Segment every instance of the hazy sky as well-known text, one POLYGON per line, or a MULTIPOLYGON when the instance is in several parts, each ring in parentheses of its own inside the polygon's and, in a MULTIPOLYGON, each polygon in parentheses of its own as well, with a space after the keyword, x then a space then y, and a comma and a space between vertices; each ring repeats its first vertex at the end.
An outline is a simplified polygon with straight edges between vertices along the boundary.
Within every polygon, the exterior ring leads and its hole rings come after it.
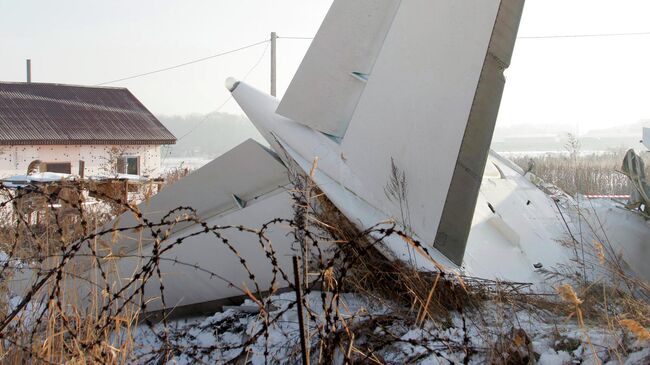
MULTIPOLYGON (((177 64, 226 51, 266 39, 273 30, 281 36, 314 36, 332 0, 215 0, 211 1, 177 0, 60 0, 56 1, 0 0, 0 81, 25 81, 25 58, 31 58, 33 63, 33 81, 92 85, 177 64)), ((537 39, 520 39, 517 43, 511 68, 506 72, 507 82, 498 122, 499 127, 520 124, 564 124, 582 132, 594 128, 633 123, 641 119, 650 119, 650 35, 620 37, 537 39)), ((229 97, 223 85, 228 76, 243 78, 262 56, 266 46, 261 45, 243 51, 169 71, 113 84, 129 88, 155 114, 207 113, 218 108, 229 97)), ((650 0, 527 0, 519 36, 639 32, 650 32, 650 0)), ((279 94, 283 93, 309 45, 309 41, 280 39, 278 49, 279 94)), ((260 88, 269 89, 269 50, 247 80, 260 88)), ((242 113, 231 100, 220 110, 233 113, 242 113)))

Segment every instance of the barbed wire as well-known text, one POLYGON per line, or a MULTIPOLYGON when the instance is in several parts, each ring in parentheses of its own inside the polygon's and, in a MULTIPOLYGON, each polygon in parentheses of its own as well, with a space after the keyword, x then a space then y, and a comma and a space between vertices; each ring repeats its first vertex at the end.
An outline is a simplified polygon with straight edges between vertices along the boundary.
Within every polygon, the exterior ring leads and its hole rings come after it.
POLYGON ((154 74, 176 69, 190 65, 220 57, 241 51, 250 48, 263 44, 268 43, 271 39, 265 39, 265 40, 257 42, 233 49, 208 56, 192 60, 166 67, 124 77, 108 81, 102 82, 92 86, 101 86, 142 77, 147 76, 154 74))
MULTIPOLYGON (((294 333, 283 346, 272 346, 271 330, 283 325, 288 313, 296 311, 300 302, 309 325, 308 347, 319 351, 320 363, 331 363, 339 355, 345 363, 370 361, 380 357, 379 352, 400 343, 421 348, 423 352, 401 354, 408 361, 431 355, 453 362, 448 352, 459 353, 463 361, 484 350, 470 340, 466 313, 480 306, 478 298, 513 298, 529 291, 528 283, 498 282, 454 274, 441 267, 437 272, 422 273, 407 264, 388 259, 383 253, 382 241, 391 236, 398 237, 432 261, 429 248, 402 231, 393 223, 382 223, 361 232, 343 217, 309 179, 289 167, 290 187, 285 191, 294 207, 294 217, 277 217, 257 227, 215 224, 200 218, 194 207, 180 206, 155 214, 145 214, 121 194, 86 181, 31 185, 18 189, 0 188, 0 242, 6 242, 0 275, 4 284, 11 282, 20 271, 31 271, 30 279, 11 306, 0 310, 0 341, 5 359, 33 360, 44 363, 61 363, 74 359, 105 363, 165 361, 181 354, 199 363, 211 362, 236 363, 257 350, 268 364, 285 355, 297 361, 301 352, 299 337, 294 333), (248 299, 257 309, 257 313, 236 315, 254 317, 258 327, 250 327, 238 343, 221 340, 211 344, 191 342, 193 326, 175 327, 170 320, 176 308, 167 301, 166 274, 163 264, 183 267, 210 280, 218 280, 248 299), (178 258, 174 253, 184 249, 191 239, 199 236, 212 243, 213 249, 223 248, 241 265, 243 282, 249 282, 251 287, 233 281, 221 273, 178 258), (366 311, 343 313, 343 297, 349 291, 382 298, 393 311, 377 313, 366 311), (460 338, 441 337, 434 329, 421 326, 424 318, 435 318, 446 310, 456 311, 462 320, 460 338), (138 323, 148 329, 158 345, 148 350, 130 351, 128 334, 119 335, 138 323), (306 270, 299 285, 292 278, 291 268, 284 266, 275 245, 288 243, 306 270), (237 248, 256 243, 257 250, 253 255, 265 259, 267 268, 250 266, 251 253, 245 255, 237 248), (98 214, 99 209, 91 211, 84 202, 89 194, 104 203, 110 214, 98 214), (427 335, 416 339, 404 338, 398 322, 407 327, 417 326, 427 335), (284 291, 305 293, 301 300, 288 299, 276 310, 277 297, 284 291), (131 236, 139 236, 138 249, 121 252, 119 243, 131 236), (117 271, 116 262, 130 259, 138 262, 134 269, 124 273, 117 271), (287 232, 287 243, 272 242, 269 234, 274 231, 287 232), (260 270, 267 270, 271 278, 265 286, 258 281, 260 270), (416 314, 400 308, 412 307, 418 302, 416 314), (49 346, 59 346, 59 350, 41 351, 49 346), (150 242, 150 250, 142 250, 143 242, 150 242), (129 357, 119 361, 119 354, 129 352, 129 357), (81 298, 76 297, 75 292, 89 293, 81 298), (112 220, 119 215, 133 218, 112 220)), ((218 332, 227 330, 223 319, 206 325, 218 332)))

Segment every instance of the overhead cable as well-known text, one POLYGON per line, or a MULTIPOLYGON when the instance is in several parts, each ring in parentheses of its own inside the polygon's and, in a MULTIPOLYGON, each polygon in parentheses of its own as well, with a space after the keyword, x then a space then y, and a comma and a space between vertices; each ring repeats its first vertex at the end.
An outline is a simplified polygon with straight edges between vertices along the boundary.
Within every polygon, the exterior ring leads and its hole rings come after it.
MULTIPOLYGON (((544 39, 567 38, 577 38, 600 37, 608 37, 631 36, 635 36, 650 35, 650 32, 629 32, 625 33, 608 33, 586 34, 577 34, 555 35, 529 36, 522 36, 516 38, 518 39, 544 39)), ((314 37, 288 36, 277 37, 280 39, 301 40, 313 40, 314 37)))
MULTIPOLYGON (((177 139, 178 142, 193 132, 201 125, 206 121, 211 114, 219 112, 232 98, 232 94, 229 93, 228 98, 221 104, 220 104, 218 108, 209 113, 205 115, 205 117, 194 126, 187 132, 177 139)), ((249 76, 259 65, 266 54, 268 49, 268 43, 263 52, 254 65, 250 68, 242 79, 242 81, 246 81, 249 76)))
POLYGON ((627 36, 631 36, 650 35, 650 32, 631 32, 629 33, 611 33, 589 34, 585 34, 563 35, 557 35, 535 36, 523 36, 517 38, 519 39, 543 39, 566 38, 578 38, 601 37, 612 37, 627 36))
MULTIPOLYGON (((180 141, 193 132, 205 122, 207 121, 210 115, 219 112, 232 98, 232 94, 229 94, 228 98, 222 103, 214 110, 208 113, 197 123, 187 132, 177 139, 177 142, 180 141)), ((246 80, 250 75, 259 65, 263 59, 267 52, 270 44, 267 41, 267 45, 262 53, 255 63, 246 73, 242 79, 242 81, 246 81, 246 80)), ((172 145, 164 156, 163 155, 161 165, 171 153, 173 149, 172 145)))
POLYGON ((271 40, 267 39, 266 40, 258 42, 241 47, 231 50, 208 56, 186 62, 163 68, 130 76, 117 79, 96 84, 93 86, 100 86, 114 83, 150 75, 179 68, 204 61, 223 56, 257 46, 268 42, 271 40))

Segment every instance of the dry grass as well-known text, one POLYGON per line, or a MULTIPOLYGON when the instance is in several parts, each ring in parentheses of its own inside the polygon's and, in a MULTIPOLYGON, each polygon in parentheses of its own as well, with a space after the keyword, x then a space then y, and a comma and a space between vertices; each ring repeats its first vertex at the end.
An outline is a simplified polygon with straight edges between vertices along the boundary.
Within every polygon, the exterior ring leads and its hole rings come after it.
MULTIPOLYGON (((117 203, 123 193, 106 188, 94 190, 95 183, 60 182, 22 190, 2 190, 6 202, 0 210, 3 218, 0 222, 0 250, 10 258, 2 264, 2 285, 0 289, 0 322, 6 323, 1 330, 0 357, 3 364, 29 363, 34 364, 86 364, 90 363, 117 364, 127 364, 133 346, 131 332, 138 321, 139 314, 136 308, 128 307, 116 316, 103 308, 109 299, 100 288, 94 287, 86 299, 91 304, 84 310, 77 306, 82 300, 71 295, 61 283, 78 281, 81 273, 72 265, 61 266, 61 261, 72 244, 97 230, 125 209, 126 202, 117 203), (16 273, 17 265, 34 267, 41 278, 53 272, 51 280, 46 280, 40 289, 27 287, 22 299, 27 292, 32 293, 24 309, 9 321, 8 315, 12 313, 17 303, 9 304, 9 283, 16 273), (91 206, 84 204, 88 198, 86 189, 92 190, 100 202, 91 206)), ((111 265, 103 265, 107 275, 111 275, 111 265)), ((97 247, 96 237, 93 244, 97 247)))
MULTIPOLYGON (((558 293, 535 293, 524 283, 499 282, 463 276, 439 266, 437 272, 421 273, 407 263, 388 259, 381 252, 381 238, 398 235, 410 249, 426 254, 426 247, 388 221, 364 233, 345 217, 307 177, 293 192, 297 215, 292 220, 281 222, 294 228, 295 240, 301 245, 305 271, 301 274, 304 292, 320 288, 324 318, 319 320, 308 306, 306 317, 318 326, 310 335, 313 353, 319 363, 331 363, 338 356, 351 361, 383 363, 375 349, 389 346, 401 339, 374 333, 373 328, 393 325, 396 320, 411 328, 424 328, 431 325, 441 329, 450 327, 454 317, 462 318, 463 340, 447 341, 446 346, 464 353, 467 361, 479 351, 493 364, 527 363, 533 359, 530 336, 516 324, 513 314, 522 309, 551 318, 568 318, 585 330, 594 326, 607 329, 613 333, 629 333, 640 341, 647 340, 650 314, 648 285, 620 271, 620 265, 604 254, 609 248, 595 243, 589 256, 608 280, 587 280, 558 272, 552 278, 557 281, 558 293), (341 294, 353 291, 393 309, 391 313, 355 321, 341 315, 341 294), (469 338, 470 327, 480 327, 485 338, 486 348, 473 347, 469 338), (333 252, 326 252, 320 248, 334 244, 333 252)), ((90 294, 91 304, 86 311, 74 305, 80 300, 71 296, 60 283, 76 275, 74 269, 59 270, 62 252, 101 227, 109 218, 130 207, 107 196, 113 211, 101 213, 79 209, 83 194, 75 194, 71 186, 60 186, 56 189, 24 196, 10 209, 0 210, 5 219, 0 227, 1 249, 13 259, 28 260, 53 273, 25 308, 1 330, 0 355, 3 363, 75 363, 129 364, 137 344, 133 340, 135 326, 143 319, 141 302, 118 309, 119 303, 113 300, 111 288, 95 287, 90 294), (54 200, 62 207, 53 209, 54 200), (34 218, 35 211, 41 218, 34 218)), ((264 336, 266 328, 279 319, 268 315, 268 299, 248 290, 251 299, 259 305, 264 327, 245 342, 248 346, 264 336)), ((116 262, 95 257, 94 265, 100 264, 110 278, 116 262)), ((0 323, 6 321, 10 303, 0 294, 0 323)), ((7 281, 13 270, 3 270, 0 293, 7 293, 7 281)), ((174 349, 166 347, 157 350, 157 359, 163 359, 174 349)), ((622 345, 614 352, 624 356, 629 349, 622 345)), ((99 251, 101 244, 94 237, 91 244, 99 251)), ((247 356, 246 346, 242 346, 241 360, 247 356)), ((158 280, 154 274, 141 280, 158 280)))
POLYGON ((162 176, 162 180, 164 180, 167 186, 171 185, 178 181, 184 177, 191 173, 191 169, 182 165, 181 165, 168 171, 162 176))
MULTIPOLYGON (((557 186, 570 195, 581 194, 630 194, 634 188, 627 177, 619 172, 625 155, 625 151, 621 151, 582 155, 578 153, 557 154, 538 156, 518 156, 510 158, 523 169, 527 171, 532 167, 532 172, 544 180, 557 186)), ((646 166, 649 161, 646 156, 646 166)))
MULTIPOLYGON (((597 266, 596 272, 601 273, 600 279, 590 280, 572 275, 556 274, 557 294, 537 293, 524 284, 519 283, 497 282, 455 275, 442 269, 436 273, 423 273, 402 262, 388 260, 377 248, 376 242, 365 233, 361 232, 338 211, 326 198, 321 195, 319 209, 315 209, 317 219, 334 239, 346 256, 355 259, 342 261, 348 264, 338 280, 345 283, 343 290, 350 290, 383 301, 401 304, 401 308, 407 309, 400 314, 400 318, 414 326, 421 326, 427 321, 443 327, 449 322, 451 313, 460 314, 474 325, 483 328, 488 345, 487 356, 492 364, 512 364, 527 363, 533 359, 531 340, 512 318, 521 309, 547 317, 573 319, 583 332, 585 342, 596 363, 600 361, 596 355, 597 350, 589 337, 589 328, 602 328, 613 334, 630 332, 641 341, 646 341, 650 324, 650 287, 643 281, 624 272, 619 258, 606 256, 607 247, 600 243, 594 243, 587 254, 588 263, 582 263, 576 256, 577 266, 588 265, 597 266), (492 333, 499 322, 504 325, 501 332, 492 333)), ((623 359, 629 349, 623 345, 613 350, 612 356, 623 359)), ((405 243, 419 245, 408 238, 405 243)), ((370 346, 380 346, 382 339, 376 339, 380 342, 370 346)))

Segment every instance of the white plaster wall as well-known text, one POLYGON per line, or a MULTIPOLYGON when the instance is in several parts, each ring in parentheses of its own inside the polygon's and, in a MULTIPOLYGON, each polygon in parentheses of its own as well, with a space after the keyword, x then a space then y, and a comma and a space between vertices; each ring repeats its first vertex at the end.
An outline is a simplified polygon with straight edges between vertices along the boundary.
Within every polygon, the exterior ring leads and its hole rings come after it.
POLYGON ((27 173, 27 168, 32 161, 37 160, 44 162, 71 162, 71 173, 77 174, 80 159, 85 161, 85 175, 108 175, 113 164, 109 163, 115 154, 110 151, 114 149, 125 156, 140 156, 140 174, 152 177, 158 177, 161 172, 161 150, 159 145, 24 145, 8 146, 0 146, 0 179, 15 175, 23 175, 27 173))

